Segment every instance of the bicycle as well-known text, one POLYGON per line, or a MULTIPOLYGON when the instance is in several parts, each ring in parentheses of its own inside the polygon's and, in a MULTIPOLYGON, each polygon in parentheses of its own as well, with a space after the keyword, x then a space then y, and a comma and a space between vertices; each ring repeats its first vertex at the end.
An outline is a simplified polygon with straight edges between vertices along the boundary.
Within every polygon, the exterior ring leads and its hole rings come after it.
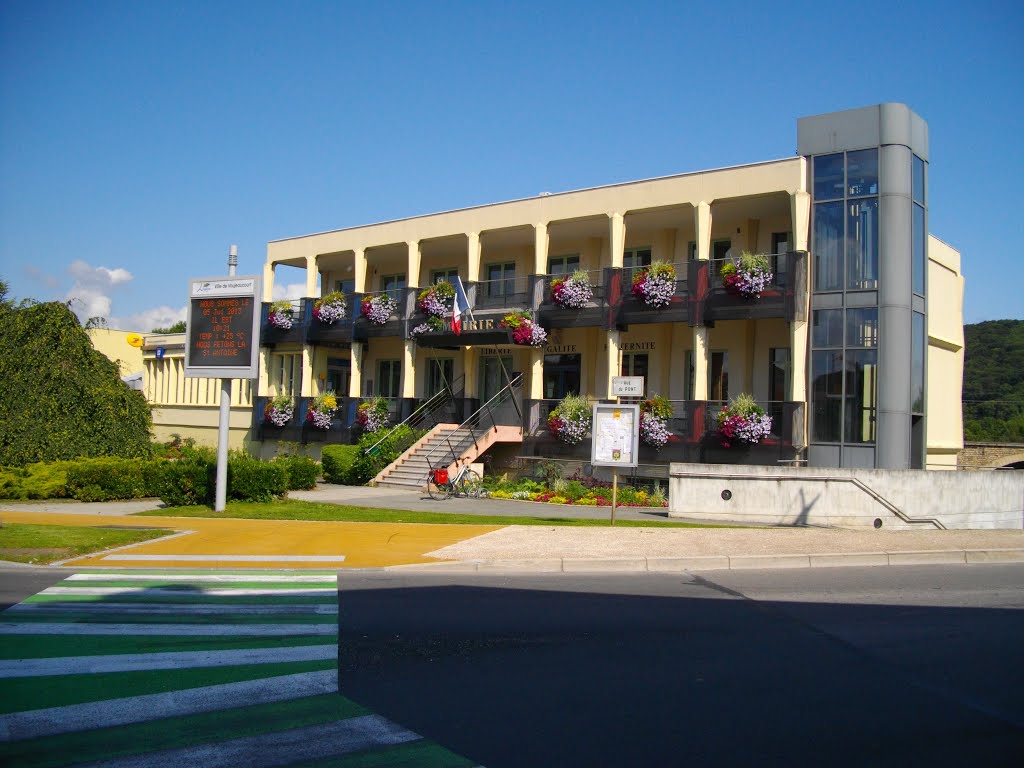
POLYGON ((454 496, 464 496, 470 498, 479 498, 487 495, 481 476, 468 466, 464 464, 452 478, 446 466, 430 469, 427 479, 427 492, 431 499, 438 500, 444 500, 454 496))

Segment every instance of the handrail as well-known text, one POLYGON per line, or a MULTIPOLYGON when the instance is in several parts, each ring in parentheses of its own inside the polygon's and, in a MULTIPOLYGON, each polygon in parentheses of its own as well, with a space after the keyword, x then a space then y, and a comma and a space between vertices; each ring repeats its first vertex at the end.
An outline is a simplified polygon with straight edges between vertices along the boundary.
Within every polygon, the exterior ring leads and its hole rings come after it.
POLYGON ((443 438, 443 442, 438 444, 425 455, 428 465, 432 466, 430 459, 442 446, 446 445, 452 461, 457 460, 460 454, 451 443, 451 435, 464 429, 468 431, 475 447, 479 448, 477 433, 472 426, 472 422, 479 421, 479 416, 485 411, 490 418, 492 426, 496 431, 497 424, 491 409, 491 404, 500 400, 508 394, 513 394, 512 398, 520 423, 523 417, 514 391, 521 387, 523 377, 522 373, 517 373, 502 389, 487 401, 454 430, 443 438))
POLYGON ((455 400, 455 383, 464 379, 464 375, 451 384, 445 383, 444 387, 422 404, 400 423, 396 425, 370 447, 364 450, 364 455, 372 455, 380 445, 391 440, 392 435, 402 427, 407 425, 411 426, 421 421, 424 414, 431 412, 445 402, 455 400))

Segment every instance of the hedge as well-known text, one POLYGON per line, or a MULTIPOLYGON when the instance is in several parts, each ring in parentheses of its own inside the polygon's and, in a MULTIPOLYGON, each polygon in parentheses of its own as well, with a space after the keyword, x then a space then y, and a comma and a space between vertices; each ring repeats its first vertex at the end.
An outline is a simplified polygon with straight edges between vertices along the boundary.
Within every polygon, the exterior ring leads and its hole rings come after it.
POLYGON ((283 467, 287 475, 287 490, 306 490, 313 489, 320 475, 320 467, 317 462, 306 456, 289 455, 276 457, 272 463, 283 467))
POLYGON ((321 458, 324 477, 327 482, 338 484, 359 484, 350 481, 350 471, 359 451, 359 447, 355 445, 329 445, 323 447, 321 458))

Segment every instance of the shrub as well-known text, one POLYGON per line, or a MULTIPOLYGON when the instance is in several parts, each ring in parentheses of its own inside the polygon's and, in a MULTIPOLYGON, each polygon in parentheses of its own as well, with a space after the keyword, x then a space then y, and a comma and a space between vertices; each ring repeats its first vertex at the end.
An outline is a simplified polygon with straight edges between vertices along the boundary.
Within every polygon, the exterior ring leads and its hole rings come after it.
POLYGON ((306 490, 314 488, 320 473, 320 468, 317 462, 306 456, 290 455, 292 456, 279 456, 273 460, 272 464, 277 464, 283 467, 287 476, 287 490, 306 490))
POLYGON ((68 495, 66 486, 67 478, 67 470, 73 462, 62 462, 32 463, 24 467, 8 467, 0 468, 0 499, 18 499, 22 500, 64 498, 68 495))
POLYGON ((84 459, 71 463, 67 471, 66 485, 70 496, 80 501, 91 502, 140 498, 146 495, 147 488, 143 473, 143 462, 138 460, 111 458, 84 459))
POLYGON ((263 462, 245 453, 234 452, 229 456, 227 497, 238 500, 267 502, 274 498, 286 495, 288 488, 288 471, 282 462, 263 462))
POLYGON ((163 502, 169 506, 190 506, 206 504, 214 498, 216 477, 216 457, 211 450, 197 450, 177 460, 166 462, 160 474, 158 495, 163 502))
POLYGON ((351 468, 360 450, 358 445, 328 445, 323 448, 321 458, 324 477, 327 482, 338 484, 349 484, 348 479, 351 468))

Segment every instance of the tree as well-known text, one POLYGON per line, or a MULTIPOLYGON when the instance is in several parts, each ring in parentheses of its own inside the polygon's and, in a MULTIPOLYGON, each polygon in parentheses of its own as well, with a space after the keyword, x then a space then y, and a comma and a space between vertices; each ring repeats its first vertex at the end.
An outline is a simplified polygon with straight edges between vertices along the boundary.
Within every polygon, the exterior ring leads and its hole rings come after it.
POLYGON ((82 456, 144 456, 149 454, 151 418, 149 407, 141 392, 132 390, 120 380, 118 366, 96 350, 73 312, 63 303, 8 303, 4 293, 0 307, 0 421, 0 465, 23 465, 34 461, 71 459, 82 456))
POLYGON ((151 330, 151 333, 158 334, 165 334, 184 333, 186 330, 186 320, 181 320, 166 328, 155 328, 151 330))

